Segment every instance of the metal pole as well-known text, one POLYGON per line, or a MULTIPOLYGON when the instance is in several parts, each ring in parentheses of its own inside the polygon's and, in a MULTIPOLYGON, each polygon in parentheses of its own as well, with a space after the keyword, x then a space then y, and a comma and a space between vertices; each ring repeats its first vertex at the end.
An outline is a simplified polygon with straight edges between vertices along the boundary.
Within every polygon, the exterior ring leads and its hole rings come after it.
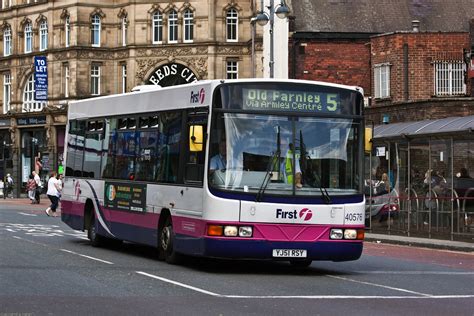
POLYGON ((269 64, 270 72, 270 78, 274 78, 274 16, 275 12, 274 7, 274 0, 270 0, 270 5, 269 9, 270 13, 269 15, 270 23, 270 60, 269 64))

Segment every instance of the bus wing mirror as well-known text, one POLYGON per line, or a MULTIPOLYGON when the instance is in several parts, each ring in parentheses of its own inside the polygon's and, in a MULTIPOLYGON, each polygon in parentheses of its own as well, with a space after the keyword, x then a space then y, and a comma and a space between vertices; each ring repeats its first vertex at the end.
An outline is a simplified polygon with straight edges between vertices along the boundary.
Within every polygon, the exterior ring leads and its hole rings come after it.
POLYGON ((372 150, 372 146, 373 128, 371 127, 366 127, 365 130, 364 146, 365 150, 366 153, 370 153, 372 150))
POLYGON ((199 152, 203 150, 203 126, 201 125, 191 125, 189 131, 189 150, 192 152, 199 152))

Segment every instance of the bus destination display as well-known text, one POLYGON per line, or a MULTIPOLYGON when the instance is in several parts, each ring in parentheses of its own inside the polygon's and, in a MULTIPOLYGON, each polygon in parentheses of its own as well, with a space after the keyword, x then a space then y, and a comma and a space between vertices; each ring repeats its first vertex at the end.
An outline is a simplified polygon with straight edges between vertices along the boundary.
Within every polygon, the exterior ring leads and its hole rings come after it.
POLYGON ((243 109, 249 110, 268 111, 312 112, 335 113, 340 113, 340 96, 336 93, 315 92, 307 91, 271 90, 267 89, 247 89, 242 89, 243 99, 243 109))

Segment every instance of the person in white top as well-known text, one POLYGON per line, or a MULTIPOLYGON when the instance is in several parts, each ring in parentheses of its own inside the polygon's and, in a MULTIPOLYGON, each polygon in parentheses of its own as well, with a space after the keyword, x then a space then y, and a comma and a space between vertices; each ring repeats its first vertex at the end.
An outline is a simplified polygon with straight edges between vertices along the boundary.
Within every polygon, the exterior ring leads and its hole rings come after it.
POLYGON ((48 181, 47 194, 47 195, 51 202, 51 205, 45 211, 48 216, 52 216, 56 217, 56 210, 58 206, 60 194, 62 188, 59 181, 57 177, 57 173, 56 172, 52 172, 51 176, 48 181))
POLYGON ((40 177, 36 171, 32 171, 32 174, 36 183, 35 198, 35 203, 39 204, 40 202, 40 196, 42 188, 41 180, 40 177))

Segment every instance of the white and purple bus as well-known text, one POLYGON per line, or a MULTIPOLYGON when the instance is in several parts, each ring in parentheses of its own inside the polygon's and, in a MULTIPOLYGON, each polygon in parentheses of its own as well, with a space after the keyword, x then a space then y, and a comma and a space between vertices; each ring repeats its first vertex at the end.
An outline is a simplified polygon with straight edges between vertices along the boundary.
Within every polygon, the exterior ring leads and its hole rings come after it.
POLYGON ((364 127, 363 118, 363 94, 359 88, 313 81, 250 79, 201 81, 191 84, 96 98, 74 102, 69 105, 66 145, 66 171, 62 201, 62 220, 74 229, 86 231, 93 246, 113 238, 157 247, 160 258, 172 263, 191 256, 222 258, 285 260, 297 266, 307 266, 314 260, 346 261, 359 259, 363 250, 365 204, 363 186, 364 127))

